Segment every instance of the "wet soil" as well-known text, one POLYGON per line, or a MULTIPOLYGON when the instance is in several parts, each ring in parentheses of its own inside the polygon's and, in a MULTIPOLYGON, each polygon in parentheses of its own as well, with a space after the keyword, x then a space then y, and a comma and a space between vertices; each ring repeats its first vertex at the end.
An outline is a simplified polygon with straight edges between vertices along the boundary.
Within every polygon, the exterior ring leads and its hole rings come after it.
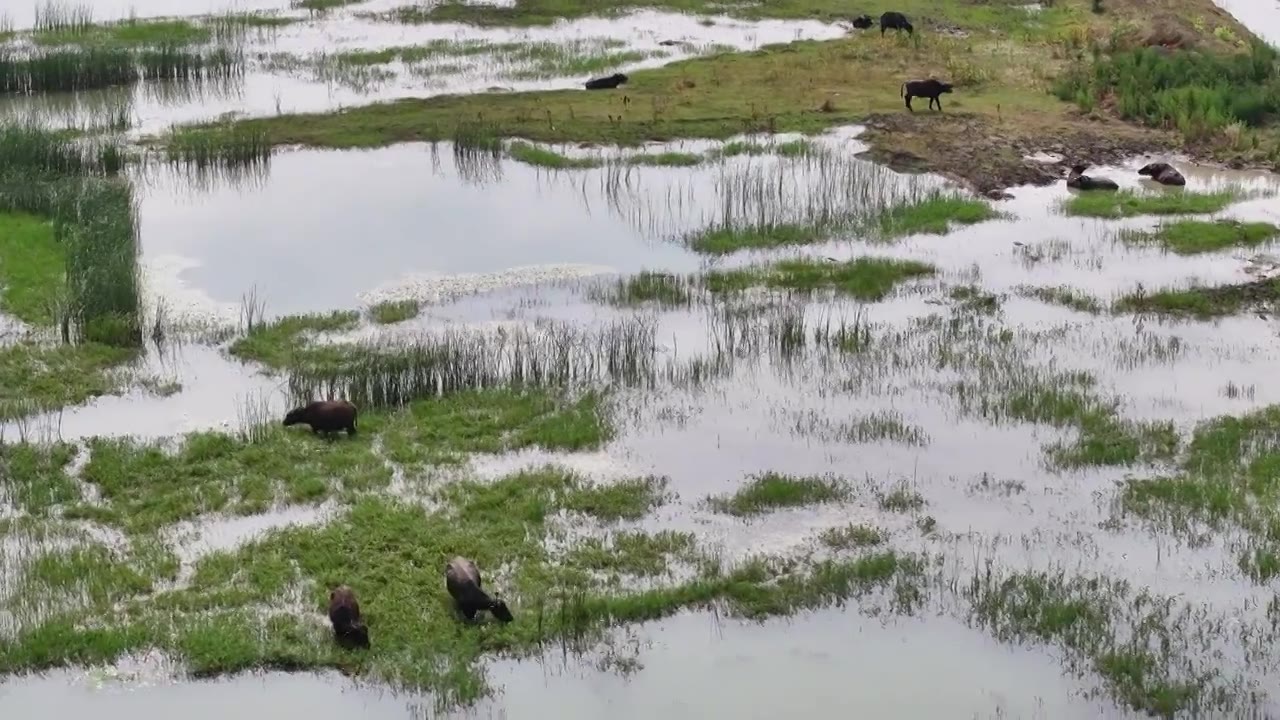
POLYGON ((1038 118, 995 118, 980 114, 934 111, 870 115, 864 122, 868 130, 860 137, 873 146, 864 156, 902 172, 936 172, 966 184, 981 194, 994 193, 1015 185, 1049 185, 1065 177, 1067 166, 1078 161, 1090 164, 1119 164, 1135 155, 1180 149, 1180 141, 1172 134, 1107 120, 1047 123, 1038 118), (1036 153, 1052 153, 1065 158, 1061 163, 1047 163, 1026 159, 1036 153))

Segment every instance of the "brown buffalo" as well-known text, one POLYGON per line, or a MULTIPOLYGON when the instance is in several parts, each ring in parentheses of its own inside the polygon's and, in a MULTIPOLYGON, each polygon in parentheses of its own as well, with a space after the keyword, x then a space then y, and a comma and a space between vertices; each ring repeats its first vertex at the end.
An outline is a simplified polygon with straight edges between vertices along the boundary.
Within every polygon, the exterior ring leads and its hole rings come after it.
POLYGON ((357 431, 356 427, 358 411, 352 403, 344 400, 328 400, 324 401, 313 401, 302 407, 293 409, 286 414, 283 425, 288 426, 299 424, 308 424, 314 433, 346 430, 349 436, 354 436, 357 431))
POLYGON ((491 597, 482 589, 482 581, 477 566, 470 560, 460 556, 452 559, 446 565, 445 574, 447 590, 454 600, 457 608, 469 621, 474 619, 477 612, 481 610, 488 610, 498 619, 503 622, 511 622, 514 617, 503 600, 491 597))
POLYGON ((361 615, 358 602, 352 589, 344 584, 331 591, 328 612, 337 642, 344 647, 353 647, 370 648, 368 630, 361 615))

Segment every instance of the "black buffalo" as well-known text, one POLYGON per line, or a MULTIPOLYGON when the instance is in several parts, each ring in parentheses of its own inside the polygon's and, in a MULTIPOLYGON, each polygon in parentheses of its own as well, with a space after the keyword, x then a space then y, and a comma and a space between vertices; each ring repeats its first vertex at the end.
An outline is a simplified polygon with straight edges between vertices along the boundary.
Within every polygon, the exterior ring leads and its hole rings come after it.
POLYGON ((585 89, 589 90, 608 89, 614 89, 628 82, 628 76, 621 73, 616 73, 610 76, 592 79, 585 83, 585 89))
POLYGON ((938 111, 941 111, 940 95, 953 93, 953 84, 933 79, 926 80, 908 81, 901 86, 900 93, 905 99, 905 104, 907 109, 914 112, 911 103, 912 97, 925 97, 929 99, 929 106, 931 110, 936 102, 938 111))
POLYGON ((290 426, 297 424, 308 424, 314 433, 346 430, 349 436, 354 436, 357 431, 356 424, 358 411, 352 403, 344 400, 329 400, 327 401, 313 401, 302 407, 293 409, 286 414, 283 425, 290 426))
POLYGON ((1066 181, 1068 187, 1081 190, 1118 190, 1118 184, 1108 178, 1093 178, 1082 173, 1089 166, 1085 164, 1075 164, 1071 169, 1066 181))
POLYGON ((335 638, 340 645, 347 648, 356 647, 369 648, 370 644, 367 626, 364 622, 353 590, 346 585, 341 585, 331 591, 328 612, 333 627, 335 638))
POLYGON ((474 619, 477 612, 481 610, 488 610, 498 619, 503 622, 511 622, 514 617, 503 600, 491 597, 482 589, 482 581, 477 566, 470 560, 459 555, 446 564, 445 574, 447 590, 454 600, 456 607, 469 621, 474 619))
POLYGON ((874 22, 870 16, 866 14, 862 14, 852 20, 852 27, 859 29, 868 29, 873 26, 874 22))
POLYGON ((1180 186, 1184 186, 1186 183, 1184 176, 1168 163, 1157 162, 1147 164, 1137 171, 1140 175, 1149 176, 1155 181, 1165 185, 1180 186))
POLYGON ((905 15, 899 12, 893 11, 889 11, 882 14, 879 20, 882 37, 886 30, 890 29, 907 31, 909 35, 913 35, 913 27, 905 15))

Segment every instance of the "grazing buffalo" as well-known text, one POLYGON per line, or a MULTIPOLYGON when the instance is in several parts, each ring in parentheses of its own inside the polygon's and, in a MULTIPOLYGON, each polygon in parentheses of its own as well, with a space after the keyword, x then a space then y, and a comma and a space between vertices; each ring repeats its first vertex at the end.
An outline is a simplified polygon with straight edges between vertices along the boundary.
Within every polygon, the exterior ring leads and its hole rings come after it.
POLYGON ((1180 186, 1184 186, 1186 183, 1184 176, 1168 163, 1158 162, 1147 164, 1137 171, 1140 175, 1149 176, 1155 181, 1165 185, 1180 186))
POLYGON ((1085 164, 1076 164, 1071 169, 1066 181, 1067 187, 1083 190, 1118 190, 1118 184, 1108 178, 1093 178, 1082 173, 1089 166, 1085 164))
POLYGON ((894 11, 889 11, 882 14, 879 20, 882 37, 886 30, 890 29, 907 31, 909 35, 913 35, 913 27, 906 17, 902 13, 894 11))
POLYGON ((454 600, 457 608, 469 621, 474 620, 476 613, 481 610, 488 610, 498 619, 503 622, 511 622, 514 617, 503 600, 490 597, 482 588, 482 581, 477 566, 470 560, 460 556, 452 559, 446 565, 445 574, 447 590, 454 600))
POLYGON ((370 648, 368 630, 361 616, 360 609, 353 590, 346 585, 341 585, 331 591, 328 612, 333 628, 336 641, 341 645, 348 648, 355 647, 370 648))
POLYGON ((344 400, 328 400, 326 401, 313 401, 302 407, 293 409, 286 414, 283 425, 290 426, 297 424, 308 424, 314 433, 346 430, 349 436, 356 435, 357 408, 351 403, 344 400))
POLYGON ((936 102, 937 108, 941 112, 940 94, 949 94, 953 92, 952 84, 934 79, 907 81, 901 86, 900 93, 905 99, 906 108, 914 113, 911 103, 912 97, 925 97, 929 99, 929 106, 931 110, 936 102))
POLYGON ((864 30, 872 27, 874 23, 873 19, 868 14, 862 14, 852 20, 852 26, 855 28, 864 30))
POLYGON ((628 76, 621 73, 616 73, 610 76, 592 79, 585 83, 586 90, 610 89, 614 89, 628 82, 628 76))

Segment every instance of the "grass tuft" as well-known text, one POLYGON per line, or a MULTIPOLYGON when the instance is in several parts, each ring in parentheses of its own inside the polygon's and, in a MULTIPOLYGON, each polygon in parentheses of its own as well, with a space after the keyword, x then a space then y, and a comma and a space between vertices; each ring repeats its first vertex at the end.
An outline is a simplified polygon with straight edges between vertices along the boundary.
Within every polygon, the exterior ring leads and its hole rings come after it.
POLYGON ((1184 190, 1168 190, 1141 194, 1127 189, 1114 192, 1083 192, 1074 194, 1063 202, 1063 209, 1067 215, 1114 219, 1148 215, 1203 214, 1219 212, 1238 199, 1240 194, 1234 191, 1199 192, 1184 190))
POLYGON ((1217 251, 1236 247, 1251 248, 1271 241, 1280 235, 1280 228, 1266 222, 1244 222, 1233 220, 1199 221, 1194 220, 1185 220, 1161 225, 1153 231, 1130 230, 1121 232, 1121 239, 1133 244, 1158 244, 1178 254, 1186 255, 1217 251))
POLYGON ((763 514, 775 509, 796 507, 814 504, 845 501, 852 497, 852 490, 844 480, 829 476, 796 477, 773 472, 748 477, 745 485, 731 495, 708 498, 709 506, 717 512, 743 517, 763 514))

